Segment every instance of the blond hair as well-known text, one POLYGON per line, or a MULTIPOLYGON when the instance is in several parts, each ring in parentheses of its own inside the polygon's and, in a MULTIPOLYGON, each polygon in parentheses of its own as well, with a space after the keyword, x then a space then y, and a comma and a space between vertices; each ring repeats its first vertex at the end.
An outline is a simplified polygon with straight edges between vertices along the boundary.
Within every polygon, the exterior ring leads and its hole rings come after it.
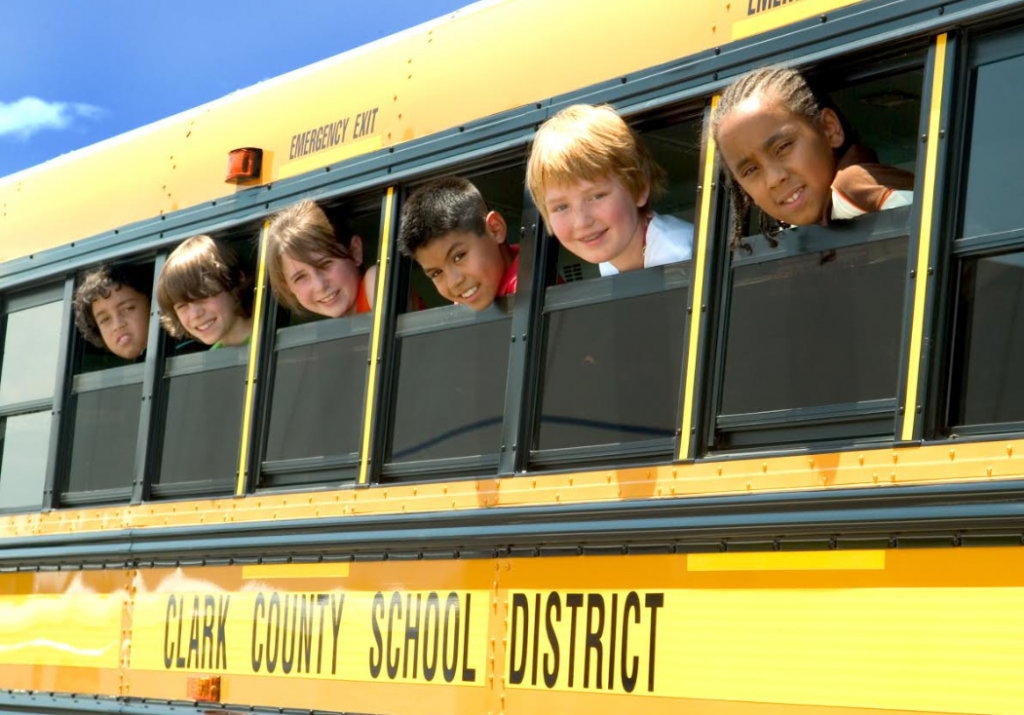
POLYGON ((238 305, 239 314, 245 317, 251 316, 252 300, 252 280, 243 269, 240 258, 234 250, 207 235, 199 235, 188 238, 174 250, 167 259, 158 280, 157 297, 161 312, 161 326, 174 338, 183 338, 190 335, 177 317, 175 305, 203 299, 228 291, 233 295, 238 305))
POLYGON ((273 217, 268 229, 267 264, 272 290, 277 300, 293 312, 307 313, 288 286, 284 271, 282 260, 286 253, 291 259, 315 266, 328 257, 355 260, 351 250, 352 233, 347 226, 340 225, 341 236, 323 210, 314 201, 304 200, 284 209, 273 217))
POLYGON ((546 223, 550 224, 544 197, 547 188, 554 185, 575 183, 582 180, 596 181, 611 175, 617 176, 636 201, 648 190, 653 195, 664 189, 665 173, 633 131, 610 106, 581 105, 565 108, 544 123, 535 136, 527 170, 527 185, 534 201, 546 223))

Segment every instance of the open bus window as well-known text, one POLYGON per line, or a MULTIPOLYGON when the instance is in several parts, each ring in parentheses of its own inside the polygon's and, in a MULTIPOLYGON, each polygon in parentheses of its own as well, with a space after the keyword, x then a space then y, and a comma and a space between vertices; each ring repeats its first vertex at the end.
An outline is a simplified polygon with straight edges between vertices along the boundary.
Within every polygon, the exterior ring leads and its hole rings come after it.
POLYGON ((51 410, 54 394, 62 319, 65 307, 58 294, 47 293, 37 298, 27 296, 24 300, 10 299, 3 315, 3 358, 0 364, 0 489, 0 509, 38 509, 42 504, 52 419, 51 410))
MULTIPOLYGON (((884 438, 893 434, 906 297, 911 208, 904 207, 862 216, 853 221, 788 228, 770 239, 760 234, 759 216, 751 218, 745 249, 732 252, 723 303, 727 308, 722 335, 722 361, 715 394, 716 430, 711 445, 720 448, 752 447, 796 441, 884 438)), ((871 146, 881 163, 911 172, 916 165, 923 71, 915 70, 850 84, 828 94, 849 125, 848 141, 871 146)))
MULTIPOLYGON (((230 492, 235 486, 238 469, 248 356, 249 331, 235 329, 233 321, 247 321, 250 332, 253 299, 252 282, 256 266, 258 225, 246 224, 212 236, 231 270, 226 274, 238 282, 235 288, 221 292, 210 301, 214 306, 203 305, 189 313, 175 310, 174 335, 167 335, 166 359, 158 390, 165 412, 157 471, 151 486, 152 496, 159 497, 230 492)), ((174 274, 167 269, 174 255, 172 250, 157 283, 174 274)), ((174 311, 173 305, 161 305, 162 319, 167 329, 168 308, 174 311)), ((179 284, 178 290, 188 290, 190 286, 179 284)))
POLYGON ((153 265, 147 264, 99 265, 82 273, 77 280, 74 305, 77 330, 74 352, 74 373, 71 392, 71 420, 63 437, 71 445, 62 498, 65 503, 83 495, 91 501, 127 501, 130 497, 135 471, 136 451, 142 402, 144 367, 152 322, 153 265))
MULTIPOLYGON (((444 179, 432 183, 403 207, 403 220, 415 221, 439 215, 442 202, 450 201, 460 207, 460 213, 480 224, 483 230, 455 231, 428 238, 408 261, 408 303, 432 309, 408 311, 397 319, 396 341, 398 380, 392 404, 384 475, 391 478, 438 471, 443 459, 446 473, 487 473, 496 467, 503 421, 514 291, 508 277, 517 271, 524 175, 521 159, 512 164, 466 174, 460 180, 444 179), (420 262, 431 272, 426 276, 420 262), (497 224, 493 213, 501 216, 497 224)), ((406 238, 412 235, 404 223, 399 233, 406 238)))
POLYGON ((335 237, 343 235, 349 257, 340 259, 345 264, 319 271, 312 256, 313 265, 283 262, 295 272, 288 276, 296 290, 282 295, 288 304, 278 308, 274 341, 273 380, 264 420, 263 461, 260 485, 268 488, 315 482, 337 482, 354 478, 359 461, 365 404, 369 342, 373 318, 368 277, 375 276, 381 229, 381 195, 377 194, 324 203, 319 208, 332 226, 335 237), (328 315, 303 310, 302 302, 322 300, 326 306, 311 305, 328 315), (338 300, 350 304, 342 317, 331 317, 338 300), (360 237, 354 252, 352 236, 360 237))
MULTIPOLYGON (((540 398, 531 461, 538 466, 565 460, 594 459, 600 454, 644 456, 669 452, 678 427, 678 391, 685 362, 683 350, 690 271, 690 260, 600 278, 599 266, 582 261, 560 244, 557 249, 558 270, 545 296, 544 356, 540 398)), ((698 168, 701 150, 701 120, 692 116, 683 120, 662 118, 645 122, 641 138, 667 174, 666 190, 651 201, 655 221, 672 221, 676 227, 685 226, 688 250, 696 208, 698 168)))
POLYGON ((1024 105, 1024 92, 1017 78, 1024 69, 1024 54, 1020 50, 1023 34, 1019 28, 981 38, 970 49, 967 106, 971 108, 967 116, 959 229, 954 242, 954 278, 959 284, 950 348, 952 355, 949 382, 950 393, 946 429, 955 434, 1007 432, 1024 430, 1024 382, 1020 368, 1024 347, 1020 337, 1024 322, 1024 221, 1019 202, 1024 183, 1014 147, 1019 130, 1012 122, 1016 109, 1024 105))

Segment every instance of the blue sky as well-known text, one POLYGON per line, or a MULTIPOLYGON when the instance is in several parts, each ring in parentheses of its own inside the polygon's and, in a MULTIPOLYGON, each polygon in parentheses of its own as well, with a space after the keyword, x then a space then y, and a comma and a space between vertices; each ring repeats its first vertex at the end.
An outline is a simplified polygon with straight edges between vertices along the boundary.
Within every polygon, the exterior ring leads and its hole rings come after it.
POLYGON ((272 0, 0 0, 0 177, 217 98, 243 88, 448 13, 468 4, 470 0, 272 0))

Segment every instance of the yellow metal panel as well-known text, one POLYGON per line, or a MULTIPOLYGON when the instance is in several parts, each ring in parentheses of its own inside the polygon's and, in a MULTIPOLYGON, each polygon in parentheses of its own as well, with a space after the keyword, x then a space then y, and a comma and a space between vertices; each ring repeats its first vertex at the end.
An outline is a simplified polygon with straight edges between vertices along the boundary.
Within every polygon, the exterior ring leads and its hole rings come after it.
POLYGON ((737 3, 741 10, 746 10, 747 18, 732 23, 732 40, 738 40, 772 30, 840 8, 855 4, 862 0, 744 0, 737 3))
POLYGON ((119 661, 122 594, 69 593, 65 594, 10 596, 0 596, 0 664, 29 663, 42 666, 55 666, 101 668, 117 668, 119 661))
POLYGON ((274 564, 246 565, 242 567, 242 579, 247 580, 269 580, 290 579, 344 578, 349 575, 350 564, 346 562, 338 563, 308 564, 274 564))
POLYGON ((920 227, 909 362, 902 434, 902 439, 908 441, 913 439, 916 419, 925 312, 932 233, 932 218, 934 211, 934 191, 937 167, 937 158, 941 120, 941 105, 944 92, 944 77, 947 37, 945 33, 936 38, 925 171, 921 201, 921 223, 920 227))

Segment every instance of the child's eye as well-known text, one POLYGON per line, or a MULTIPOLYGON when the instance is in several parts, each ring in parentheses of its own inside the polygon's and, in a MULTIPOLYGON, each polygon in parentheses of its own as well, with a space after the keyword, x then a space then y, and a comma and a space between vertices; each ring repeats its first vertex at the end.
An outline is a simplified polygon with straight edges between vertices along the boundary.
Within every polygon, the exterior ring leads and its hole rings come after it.
POLYGON ((466 255, 466 253, 464 252, 458 252, 453 258, 453 262, 457 263, 461 262, 466 255))
POLYGON ((785 140, 778 145, 777 149, 777 153, 781 154, 788 150, 793 144, 792 140, 785 140))
POLYGON ((748 165, 742 169, 740 174, 742 178, 747 178, 753 175, 757 171, 757 167, 754 165, 748 165))
POLYGON ((601 191, 593 194, 591 198, 593 200, 599 200, 607 196, 607 192, 603 191, 601 191))
POLYGON ((105 325, 110 322, 110 317, 106 315, 98 319, 97 323, 100 327, 101 326, 105 325))
POLYGON ((559 204, 548 210, 552 213, 557 213, 565 211, 567 208, 567 204, 559 204))
POLYGON ((441 271, 437 270, 434 270, 427 272, 427 276, 432 280, 436 280, 441 276, 441 271))

